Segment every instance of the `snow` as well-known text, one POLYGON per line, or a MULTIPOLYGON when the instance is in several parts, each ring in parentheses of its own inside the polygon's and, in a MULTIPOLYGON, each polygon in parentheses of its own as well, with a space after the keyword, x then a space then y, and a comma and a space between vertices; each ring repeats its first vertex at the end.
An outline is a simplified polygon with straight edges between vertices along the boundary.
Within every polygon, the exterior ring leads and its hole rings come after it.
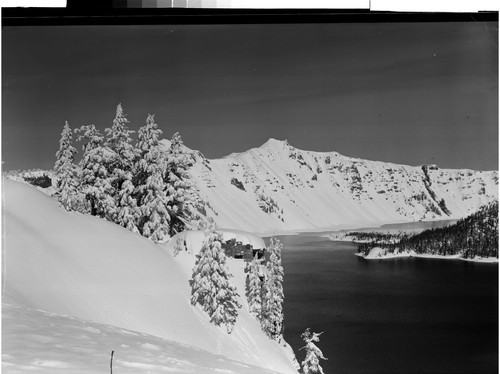
POLYGON ((31 372, 52 374, 57 373, 73 374, 84 373, 104 373, 109 370, 111 351, 114 351, 113 370, 117 373, 202 373, 272 373, 272 371, 239 362, 199 349, 167 339, 106 324, 101 324, 72 317, 31 309, 24 308, 4 302, 2 311, 3 331, 2 369, 4 373, 22 373, 31 372))
POLYGON ((109 370, 109 353, 114 349, 122 372, 225 372, 233 373, 248 372, 263 373, 269 370, 285 373, 295 373, 290 347, 270 340, 261 332, 258 322, 250 315, 244 295, 244 261, 231 259, 227 261, 243 304, 233 332, 229 336, 224 329, 209 324, 209 318, 201 309, 190 304, 190 288, 188 282, 199 246, 173 257, 174 239, 166 246, 160 246, 119 226, 98 218, 64 210, 57 202, 30 186, 12 181, 3 180, 4 210, 3 228, 4 232, 3 365, 5 372, 22 372, 36 368, 35 372, 93 373, 109 370))
POLYGON ((487 257, 489 258, 476 257, 472 259, 467 258, 463 258, 461 254, 453 255, 422 254, 418 254, 413 251, 403 251, 391 253, 384 249, 379 247, 375 247, 370 250, 367 256, 361 253, 356 253, 356 255, 363 258, 367 260, 389 259, 398 258, 402 258, 413 257, 417 258, 438 259, 460 260, 472 262, 494 263, 498 263, 500 261, 495 257, 487 257))
POLYGON ((385 258, 383 259, 402 257, 410 257, 415 254, 413 251, 411 253, 406 251, 402 252, 393 253, 387 252, 387 250, 379 247, 375 247, 368 253, 370 254, 366 255, 356 254, 368 260, 373 259, 378 259, 385 258))

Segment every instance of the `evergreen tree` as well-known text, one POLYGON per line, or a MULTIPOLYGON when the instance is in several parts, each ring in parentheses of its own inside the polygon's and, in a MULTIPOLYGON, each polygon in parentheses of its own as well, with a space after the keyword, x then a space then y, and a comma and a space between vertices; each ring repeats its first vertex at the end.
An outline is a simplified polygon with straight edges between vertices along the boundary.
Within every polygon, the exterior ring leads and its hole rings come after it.
POLYGON ((306 345, 300 349, 306 349, 306 355, 305 359, 302 363, 303 370, 304 374, 310 374, 317 373, 324 374, 324 373, 319 363, 319 359, 328 360, 323 355, 322 351, 313 343, 315 342, 319 342, 319 336, 323 333, 311 333, 309 328, 307 328, 304 333, 300 334, 306 344, 306 345))
POLYGON ((116 158, 112 164, 113 168, 109 179, 114 190, 115 206, 116 204, 115 215, 113 218, 114 222, 135 232, 139 232, 137 226, 140 214, 134 195, 134 186, 132 181, 134 172, 133 168, 138 152, 132 144, 131 134, 134 132, 128 128, 127 124, 129 123, 123 111, 121 104, 118 104, 115 118, 111 127, 104 130, 107 136, 105 145, 116 154, 116 158))
POLYGON ((167 204, 169 200, 165 192, 163 183, 162 172, 151 172, 151 175, 147 178, 144 186, 140 186, 143 188, 143 193, 140 200, 140 211, 141 217, 139 223, 139 227, 142 235, 158 243, 164 242, 169 238, 168 234, 169 230, 169 222, 170 218, 167 207, 167 204))
POLYGON ((116 154, 108 148, 103 146, 103 135, 92 125, 85 125, 75 131, 78 135, 77 141, 84 141, 83 148, 84 154, 80 163, 81 171, 81 180, 80 189, 87 202, 90 214, 111 220, 115 213, 115 203, 113 197, 113 188, 111 184, 110 172, 113 168, 113 164, 116 159, 116 154))
POLYGON ((198 229, 202 217, 198 209, 201 200, 195 187, 188 174, 188 169, 193 165, 194 161, 193 152, 183 146, 183 142, 179 133, 175 133, 172 138, 170 147, 166 154, 166 159, 165 182, 170 201, 168 206, 171 219, 169 234, 172 236, 179 232, 183 231, 187 225, 198 229))
POLYGON ((105 129, 106 137, 105 145, 115 152, 118 158, 118 162, 115 168, 119 168, 123 170, 131 170, 132 168, 133 162, 136 157, 136 151, 132 143, 131 135, 135 131, 130 130, 127 125, 129 122, 124 113, 121 103, 117 107, 115 117, 111 128, 105 129))
POLYGON ((154 120, 154 114, 148 114, 146 121, 146 125, 140 128, 138 132, 138 140, 136 146, 138 150, 140 157, 143 157, 151 148, 158 147, 161 134, 162 134, 162 130, 158 128, 158 126, 154 120))
POLYGON ((138 224, 141 217, 141 210, 137 205, 137 201, 133 196, 135 189, 130 179, 126 179, 122 184, 121 188, 118 192, 117 197, 117 201, 116 203, 117 207, 115 219, 115 222, 126 228, 132 232, 139 233, 138 224))
POLYGON ((247 263, 245 271, 247 273, 246 294, 247 299, 250 313, 256 317, 260 321, 262 317, 262 282, 260 276, 260 263, 256 255, 252 261, 247 263))
POLYGON ((60 147, 56 154, 56 160, 54 168, 54 172, 56 177, 56 187, 58 194, 58 198, 63 207, 68 210, 78 210, 80 207, 78 189, 78 169, 74 162, 74 158, 77 152, 77 151, 73 146, 73 138, 72 131, 67 121, 66 121, 61 134, 60 147))
POLYGON ((261 323, 263 331, 272 339, 278 339, 282 333, 284 316, 283 315, 283 303, 284 299, 283 288, 283 282, 284 272, 281 263, 281 252, 283 247, 279 239, 272 237, 268 250, 270 255, 269 260, 266 265, 267 271, 267 275, 264 282, 264 298, 262 312, 262 321, 261 323))
POLYGON ((141 156, 136 165, 136 171, 133 183, 136 187, 133 196, 136 200, 140 211, 140 218, 137 226, 140 233, 144 236, 156 242, 162 242, 168 239, 168 234, 170 230, 170 216, 168 210, 168 205, 172 200, 167 194, 164 181, 165 169, 165 158, 159 147, 159 137, 161 133, 154 120, 154 115, 148 115, 145 126, 141 127, 138 133, 138 140, 137 147, 141 156))
POLYGON ((210 322, 218 326, 225 323, 228 333, 231 333, 237 318, 238 310, 241 306, 238 300, 239 296, 237 292, 236 287, 231 284, 230 280, 232 276, 229 272, 226 263, 226 257, 221 245, 222 239, 221 235, 215 231, 215 226, 213 221, 205 233, 206 237, 199 254, 197 255, 195 264, 190 282, 192 293, 191 301, 192 305, 200 304, 202 308, 210 317, 210 322))

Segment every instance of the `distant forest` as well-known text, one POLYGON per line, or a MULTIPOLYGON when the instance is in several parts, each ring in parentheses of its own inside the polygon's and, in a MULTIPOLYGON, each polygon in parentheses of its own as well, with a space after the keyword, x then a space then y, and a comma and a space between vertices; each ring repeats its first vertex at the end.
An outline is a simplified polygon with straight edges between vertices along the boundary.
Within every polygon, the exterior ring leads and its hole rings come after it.
POLYGON ((453 255, 461 255, 465 258, 472 259, 476 257, 498 257, 498 200, 482 207, 476 212, 452 225, 441 228, 429 229, 415 235, 405 234, 360 233, 348 233, 356 240, 363 240, 363 243, 358 243, 358 252, 367 256, 374 247, 386 249, 388 253, 413 251, 418 254, 453 255))

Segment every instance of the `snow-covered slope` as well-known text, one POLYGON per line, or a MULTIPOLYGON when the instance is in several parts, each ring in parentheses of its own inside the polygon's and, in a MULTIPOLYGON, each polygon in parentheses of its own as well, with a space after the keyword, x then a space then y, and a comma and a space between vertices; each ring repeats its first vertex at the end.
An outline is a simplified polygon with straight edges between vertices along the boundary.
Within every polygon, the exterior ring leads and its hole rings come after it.
POLYGON ((197 161, 190 171, 203 197, 208 203, 207 213, 215 219, 219 226, 263 233, 268 233, 291 230, 324 229, 341 226, 360 226, 396 222, 457 218, 465 217, 482 205, 498 198, 498 171, 446 170, 433 165, 417 167, 345 157, 335 152, 315 152, 296 149, 284 141, 271 139, 261 146, 242 153, 234 153, 222 159, 208 160, 197 152, 197 161))
POLYGON ((275 372, 237 361, 167 339, 113 326, 33 309, 29 309, 5 303, 2 309, 3 335, 2 373, 60 373, 69 374, 92 373, 109 373, 111 351, 114 351, 112 367, 115 373, 126 374, 149 373, 183 373, 192 374, 231 373, 246 374, 263 373, 270 374, 275 372))
POLYGON ((172 248, 157 245, 142 237, 102 219, 63 210, 55 200, 27 185, 11 181, 4 181, 3 262, 3 369, 7 372, 23 372, 23 365, 34 366, 45 372, 107 372, 110 350, 115 351, 123 372, 157 372, 213 372, 217 368, 232 373, 247 372, 264 373, 267 369, 285 373, 295 373, 289 350, 264 336, 257 321, 248 313, 248 307, 244 299, 244 263, 240 260, 229 260, 235 283, 239 288, 243 306, 232 334, 210 324, 208 316, 190 304, 190 289, 188 282, 195 258, 193 253, 185 252, 174 258, 172 248), (207 370, 195 370, 201 366, 207 365, 207 370), (76 358, 78 352, 87 359, 76 358), (75 336, 67 337, 68 331, 72 331, 75 336))

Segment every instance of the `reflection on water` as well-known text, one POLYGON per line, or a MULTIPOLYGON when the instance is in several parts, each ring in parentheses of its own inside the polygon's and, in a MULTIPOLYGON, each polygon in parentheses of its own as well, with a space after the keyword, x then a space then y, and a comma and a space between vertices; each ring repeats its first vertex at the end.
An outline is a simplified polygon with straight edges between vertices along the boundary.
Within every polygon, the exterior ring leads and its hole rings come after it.
POLYGON ((284 244, 283 263, 285 270, 285 338, 292 345, 300 362, 304 357, 300 335, 307 326, 316 331, 324 331, 319 346, 329 360, 322 363, 325 373, 496 373, 498 360, 498 264, 480 264, 461 261, 409 258, 367 261, 353 255, 357 246, 346 242, 332 242, 316 233, 279 237, 284 244))

